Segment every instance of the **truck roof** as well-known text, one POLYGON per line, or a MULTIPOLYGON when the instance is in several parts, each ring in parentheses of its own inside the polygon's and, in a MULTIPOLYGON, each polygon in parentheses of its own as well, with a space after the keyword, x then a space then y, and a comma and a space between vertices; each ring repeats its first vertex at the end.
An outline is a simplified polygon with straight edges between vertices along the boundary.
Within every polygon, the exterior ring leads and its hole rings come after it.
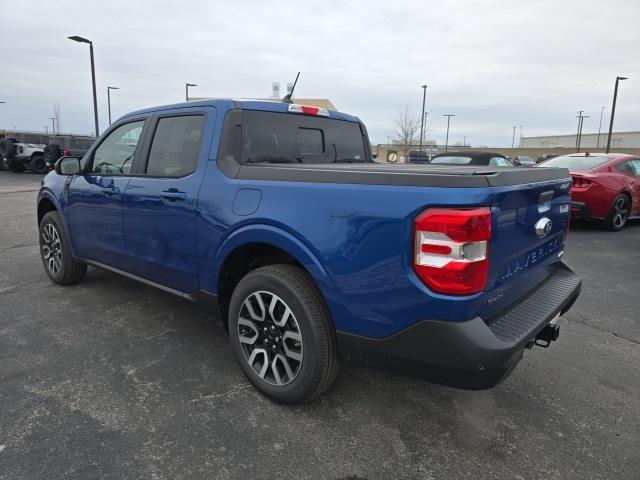
MULTIPOLYGON (((208 99, 184 102, 147 108, 128 113, 121 118, 137 115, 161 111, 170 109, 202 107, 231 108, 236 108, 248 110, 257 110, 284 113, 288 113, 289 104, 275 100, 249 99, 214 98, 216 99, 208 99)), ((358 117, 341 112, 330 110, 330 118, 354 122, 359 122, 358 117)))

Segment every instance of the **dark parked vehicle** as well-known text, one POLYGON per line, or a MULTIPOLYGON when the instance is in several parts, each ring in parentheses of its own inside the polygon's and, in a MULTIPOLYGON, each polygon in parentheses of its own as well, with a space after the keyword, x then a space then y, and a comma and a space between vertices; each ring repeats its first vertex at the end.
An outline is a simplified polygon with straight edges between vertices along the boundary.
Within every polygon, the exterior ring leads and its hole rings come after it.
POLYGON ((435 164, 455 166, 460 165, 492 166, 497 167, 513 167, 513 164, 502 154, 490 152, 446 152, 434 156, 430 163, 435 164))
POLYGON ((317 107, 269 101, 214 99, 146 109, 123 116, 98 139, 83 159, 61 158, 43 181, 37 201, 40 252, 45 271, 53 282, 64 285, 81 281, 88 265, 110 270, 199 303, 218 313, 228 330, 231 349, 245 375, 262 393, 282 403, 299 403, 316 397, 333 383, 341 356, 466 389, 491 388, 511 373, 528 346, 547 346, 558 337, 560 316, 569 309, 579 294, 581 281, 562 261, 569 219, 571 178, 567 169, 509 169, 479 166, 373 164, 366 127, 357 117, 317 107))
POLYGON ((406 163, 417 164, 424 164, 429 163, 431 155, 426 151, 418 151, 414 150, 409 152, 408 157, 407 155, 406 163))
POLYGON ((530 167, 535 166, 536 162, 532 157, 526 156, 516 156, 513 160, 513 164, 520 167, 530 167))
POLYGON ((95 141, 95 137, 91 136, 67 135, 50 135, 48 144, 44 149, 44 157, 46 164, 49 169, 53 169, 55 163, 61 156, 83 156, 90 148, 95 141))

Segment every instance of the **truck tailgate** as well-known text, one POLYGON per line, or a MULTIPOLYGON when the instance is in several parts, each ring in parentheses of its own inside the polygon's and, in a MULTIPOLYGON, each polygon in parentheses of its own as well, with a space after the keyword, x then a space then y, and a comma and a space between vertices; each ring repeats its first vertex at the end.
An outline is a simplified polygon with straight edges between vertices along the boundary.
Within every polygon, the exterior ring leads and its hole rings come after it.
POLYGON ((494 201, 492 208, 492 236, 489 257, 489 269, 484 302, 481 311, 481 317, 487 319, 498 314, 532 290, 556 270, 554 263, 558 262, 563 253, 565 236, 570 218, 570 199, 571 177, 562 179, 517 186, 496 187, 494 201))

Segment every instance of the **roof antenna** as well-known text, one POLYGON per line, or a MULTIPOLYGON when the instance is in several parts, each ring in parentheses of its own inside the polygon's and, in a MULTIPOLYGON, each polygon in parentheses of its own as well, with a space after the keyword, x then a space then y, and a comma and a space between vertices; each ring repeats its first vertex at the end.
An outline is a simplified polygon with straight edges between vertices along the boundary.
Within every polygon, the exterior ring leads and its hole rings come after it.
POLYGON ((296 86, 300 73, 301 72, 298 72, 292 87, 290 91, 286 94, 282 100, 283 103, 289 103, 289 104, 293 103, 292 100, 292 96, 296 86))

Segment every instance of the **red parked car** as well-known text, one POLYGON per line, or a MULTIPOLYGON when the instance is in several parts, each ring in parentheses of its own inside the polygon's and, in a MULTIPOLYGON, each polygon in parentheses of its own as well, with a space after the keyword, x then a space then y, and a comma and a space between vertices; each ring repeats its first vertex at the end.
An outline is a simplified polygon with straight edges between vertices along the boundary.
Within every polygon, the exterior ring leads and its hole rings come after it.
POLYGON ((640 157, 625 154, 581 153, 556 157, 538 164, 537 167, 561 167, 569 169, 573 179, 571 209, 573 217, 604 222, 608 229, 616 231, 621 230, 630 218, 640 217, 640 157))

